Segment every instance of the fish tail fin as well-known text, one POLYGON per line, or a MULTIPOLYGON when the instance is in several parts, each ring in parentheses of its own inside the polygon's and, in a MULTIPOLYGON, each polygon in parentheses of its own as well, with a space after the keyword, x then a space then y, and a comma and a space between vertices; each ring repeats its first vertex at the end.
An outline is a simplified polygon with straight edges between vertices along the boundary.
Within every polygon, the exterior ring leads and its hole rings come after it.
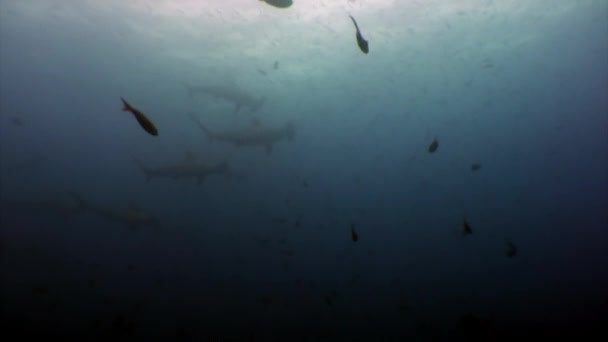
POLYGON ((196 117, 194 113, 189 113, 189 115, 191 118, 198 126, 208 138, 212 143, 214 140, 214 134, 196 117))
POLYGON ((122 110, 125 111, 129 111, 131 110, 131 106, 130 105, 124 98, 120 97, 121 100, 123 105, 122 110))
POLYGON ((357 31, 359 31, 358 25, 356 21, 353 16, 349 14, 349 16, 353 23, 357 31))
POLYGON ((133 161, 144 174, 146 178, 146 183, 148 183, 150 181, 151 177, 150 171, 149 169, 142 161, 135 157, 132 157, 133 161))

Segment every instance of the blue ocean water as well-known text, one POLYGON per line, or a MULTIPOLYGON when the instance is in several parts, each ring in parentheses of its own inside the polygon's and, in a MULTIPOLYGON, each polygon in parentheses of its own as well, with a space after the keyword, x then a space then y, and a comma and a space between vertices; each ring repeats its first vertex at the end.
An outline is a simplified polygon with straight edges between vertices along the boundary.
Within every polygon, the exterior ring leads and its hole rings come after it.
POLYGON ((36 1, 0 0, 0 336, 89 340, 382 341, 517 341, 524 337, 584 338, 607 333, 608 307, 608 2, 601 0, 424 0, 300 0, 283 9, 261 1, 230 0, 36 1), (370 53, 360 51, 350 14, 356 20, 370 53), (141 113, 159 130, 156 136, 145 131, 146 125, 141 113), (124 112, 122 97, 135 109, 124 112))

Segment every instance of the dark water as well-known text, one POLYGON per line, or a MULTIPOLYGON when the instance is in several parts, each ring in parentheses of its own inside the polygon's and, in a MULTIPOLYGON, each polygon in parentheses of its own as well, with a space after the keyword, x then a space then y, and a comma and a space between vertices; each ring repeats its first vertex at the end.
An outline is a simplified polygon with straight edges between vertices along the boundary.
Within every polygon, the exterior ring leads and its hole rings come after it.
POLYGON ((599 340, 608 325, 608 6, 605 1, 407 1, 300 1, 281 11, 256 1, 99 2, 48 1, 33 2, 0 0, 0 311, 3 336, 72 338, 80 340, 391 341, 518 341, 525 337, 599 340), (266 127, 275 128, 273 146, 234 146, 217 135, 208 137, 191 118, 195 117, 213 133, 241 128, 240 138, 249 140, 266 127), (160 131, 156 138, 143 131, 131 113, 121 111, 120 96, 145 113, 160 131), (359 51, 348 13, 353 13, 370 47, 367 56, 359 51), (228 171, 182 179, 187 173, 199 175, 224 161, 228 171), (162 179, 141 167, 148 169, 171 165, 162 179), (287 122, 294 126, 292 140, 283 128, 287 122), (471 234, 462 234, 466 219, 471 234))

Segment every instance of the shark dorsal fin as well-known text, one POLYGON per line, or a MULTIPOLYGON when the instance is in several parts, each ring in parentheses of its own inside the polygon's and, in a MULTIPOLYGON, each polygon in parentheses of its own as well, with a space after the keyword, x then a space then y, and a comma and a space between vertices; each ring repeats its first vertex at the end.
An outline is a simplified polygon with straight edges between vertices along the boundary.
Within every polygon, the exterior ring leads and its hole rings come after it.
POLYGON ((191 151, 187 151, 186 154, 185 160, 183 161, 188 162, 192 162, 196 159, 195 158, 191 151))

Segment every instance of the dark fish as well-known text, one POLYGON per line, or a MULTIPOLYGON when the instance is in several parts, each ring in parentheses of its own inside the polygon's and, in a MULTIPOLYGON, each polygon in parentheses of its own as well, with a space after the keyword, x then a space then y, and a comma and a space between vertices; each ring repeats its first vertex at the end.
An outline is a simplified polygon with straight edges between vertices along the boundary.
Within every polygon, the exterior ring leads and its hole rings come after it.
POLYGON ((438 141, 436 137, 430 145, 429 144, 428 151, 430 153, 434 153, 438 148, 438 141))
POLYGON ((286 8, 290 7, 293 3, 293 1, 291 0, 259 0, 266 3, 272 6, 279 8, 286 8))
POLYGON ((461 233, 463 237, 468 235, 472 234, 472 230, 470 226, 466 220, 467 219, 464 219, 461 233))
POLYGON ((507 241, 507 245, 506 256, 510 258, 515 256, 517 253, 517 247, 511 241, 507 241))
POLYGON ((302 185, 304 188, 308 188, 308 182, 305 180, 302 181, 302 185))
POLYGON ((275 70, 278 70, 279 68, 279 61, 275 61, 273 66, 275 70))
POLYGON ((481 165, 477 163, 473 163, 471 166, 471 170, 474 171, 476 171, 480 169, 481 167, 481 165))
POLYGON ((351 238, 353 242, 357 242, 359 238, 357 233, 355 229, 355 224, 351 224, 351 238))
POLYGON ((297 218, 295 222, 294 223, 294 227, 299 228, 301 225, 301 218, 297 218))
POLYGON ((364 39, 361 33, 357 23, 353 17, 349 15, 355 26, 356 30, 356 35, 357 43, 360 49, 363 53, 367 54, 369 51, 368 41, 364 39))
POLYGON ((121 101, 123 102, 123 111, 127 111, 132 113, 135 117, 140 125, 145 131, 154 136, 158 136, 158 131, 154 124, 139 110, 130 105, 128 102, 121 97, 121 101))

